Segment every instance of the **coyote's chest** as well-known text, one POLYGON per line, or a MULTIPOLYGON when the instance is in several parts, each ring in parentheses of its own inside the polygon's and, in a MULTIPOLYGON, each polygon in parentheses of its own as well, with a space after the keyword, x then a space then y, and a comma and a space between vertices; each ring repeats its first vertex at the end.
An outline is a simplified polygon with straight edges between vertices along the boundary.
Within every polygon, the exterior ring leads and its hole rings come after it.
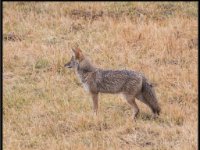
POLYGON ((89 83, 90 77, 89 73, 88 75, 84 75, 80 73, 77 71, 76 72, 76 73, 85 90, 85 91, 89 92, 90 90, 90 84, 89 83))

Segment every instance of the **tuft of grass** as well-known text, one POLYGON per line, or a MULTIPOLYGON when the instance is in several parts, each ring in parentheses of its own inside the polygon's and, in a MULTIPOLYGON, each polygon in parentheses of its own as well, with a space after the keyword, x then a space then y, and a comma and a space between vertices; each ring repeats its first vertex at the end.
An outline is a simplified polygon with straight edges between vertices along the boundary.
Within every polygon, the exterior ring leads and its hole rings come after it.
POLYGON ((36 69, 41 69, 45 68, 49 66, 49 63, 47 59, 40 58, 36 61, 35 66, 36 69))

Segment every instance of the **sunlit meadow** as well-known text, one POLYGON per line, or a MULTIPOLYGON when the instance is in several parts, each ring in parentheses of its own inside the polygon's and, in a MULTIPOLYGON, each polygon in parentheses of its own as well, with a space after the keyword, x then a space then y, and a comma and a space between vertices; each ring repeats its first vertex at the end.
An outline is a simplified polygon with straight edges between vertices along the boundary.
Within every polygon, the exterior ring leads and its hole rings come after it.
POLYGON ((68 149, 75 150, 108 150, 117 149, 152 150, 197 150, 197 112, 198 108, 197 89, 197 70, 198 36, 197 29, 198 25, 197 2, 70 2, 3 2, 3 149, 8 150, 28 150, 32 149, 43 150, 63 150, 68 149), (129 69, 144 73, 149 80, 155 84, 155 88, 162 111, 158 119, 152 119, 150 109, 138 100, 140 113, 135 123, 131 118, 131 108, 121 95, 101 94, 99 98, 99 113, 96 117, 92 110, 92 101, 89 93, 85 92, 74 71, 64 68, 64 64, 69 60, 72 54, 71 48, 78 45, 97 67, 109 69, 129 69))

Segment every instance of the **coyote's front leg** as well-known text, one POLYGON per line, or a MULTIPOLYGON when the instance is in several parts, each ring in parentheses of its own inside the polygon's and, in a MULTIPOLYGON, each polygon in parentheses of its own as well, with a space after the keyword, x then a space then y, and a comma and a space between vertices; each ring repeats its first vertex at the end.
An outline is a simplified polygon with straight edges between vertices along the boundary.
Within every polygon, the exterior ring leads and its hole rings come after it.
POLYGON ((97 116, 98 106, 98 93, 92 93, 93 107, 94 112, 97 116))

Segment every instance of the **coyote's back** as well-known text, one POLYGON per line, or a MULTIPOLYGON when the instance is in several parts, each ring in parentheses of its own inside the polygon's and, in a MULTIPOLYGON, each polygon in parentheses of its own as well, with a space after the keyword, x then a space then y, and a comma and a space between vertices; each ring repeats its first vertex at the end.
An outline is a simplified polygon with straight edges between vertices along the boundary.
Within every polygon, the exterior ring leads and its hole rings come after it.
POLYGON ((125 70, 104 70, 100 69, 96 71, 96 80, 97 88, 98 92, 107 93, 122 93, 133 94, 138 92, 142 87, 142 78, 140 75, 133 71, 125 70))

